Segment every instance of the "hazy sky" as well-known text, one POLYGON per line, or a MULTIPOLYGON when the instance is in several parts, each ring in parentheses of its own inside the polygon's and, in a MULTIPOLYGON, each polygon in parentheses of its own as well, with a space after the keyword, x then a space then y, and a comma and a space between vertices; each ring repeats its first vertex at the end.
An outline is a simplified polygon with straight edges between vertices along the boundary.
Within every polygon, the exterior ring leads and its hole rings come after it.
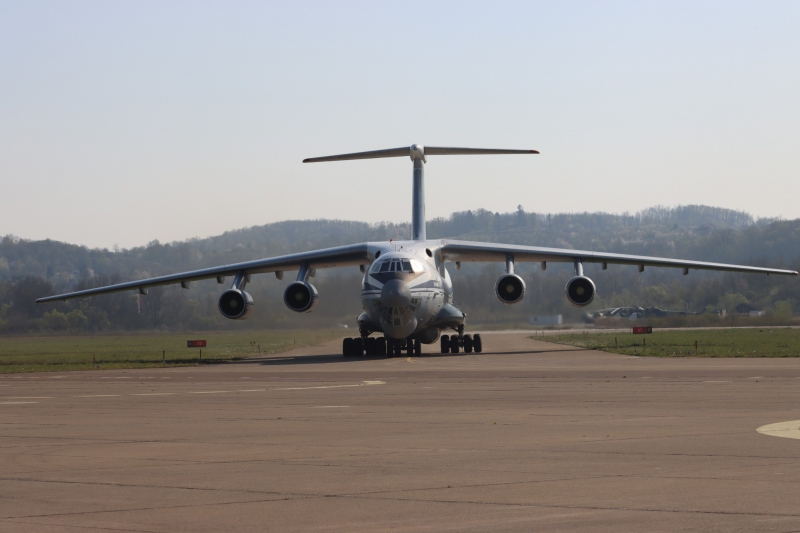
POLYGON ((0 233, 35 239, 48 238, 101 247, 142 245, 153 239, 178 240, 286 219, 327 218, 410 221, 411 163, 408 158, 301 165, 303 157, 420 144, 539 149, 537 156, 430 156, 426 169, 428 218, 466 209, 514 210, 519 203, 529 211, 636 211, 647 206, 699 203, 745 210, 757 216, 800 218, 800 2, 348 2, 47 2, 0 0, 0 233))

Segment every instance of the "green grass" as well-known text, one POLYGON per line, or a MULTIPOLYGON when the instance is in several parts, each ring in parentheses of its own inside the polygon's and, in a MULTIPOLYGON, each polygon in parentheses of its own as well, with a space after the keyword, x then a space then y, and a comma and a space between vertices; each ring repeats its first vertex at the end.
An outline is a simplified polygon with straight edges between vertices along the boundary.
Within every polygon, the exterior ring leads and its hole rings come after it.
POLYGON ((251 331, 231 333, 226 332, 165 334, 159 333, 82 336, 44 336, 0 337, 0 373, 78 370, 87 370, 97 367, 104 369, 143 368, 176 365, 208 364, 247 358, 262 355, 267 355, 299 347, 317 344, 344 335, 344 330, 330 330, 310 331, 251 331), (202 349, 202 361, 199 348, 186 348, 186 340, 207 339, 208 347, 202 349))
POLYGON ((800 357, 800 329, 763 327, 759 328, 655 331, 651 334, 643 335, 634 335, 630 333, 615 333, 565 334, 532 338, 585 348, 629 355, 660 357, 800 357))

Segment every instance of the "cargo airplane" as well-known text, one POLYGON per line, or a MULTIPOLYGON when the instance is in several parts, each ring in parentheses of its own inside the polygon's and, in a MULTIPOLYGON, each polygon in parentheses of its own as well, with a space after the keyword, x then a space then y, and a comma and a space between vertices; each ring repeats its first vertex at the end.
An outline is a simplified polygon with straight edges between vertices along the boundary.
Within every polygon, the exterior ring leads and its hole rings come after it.
POLYGON ((343 356, 421 354, 421 344, 433 344, 439 341, 442 353, 481 352, 483 348, 480 334, 465 334, 466 315, 453 304, 453 286, 446 265, 453 262, 459 269, 462 262, 499 262, 505 264, 505 273, 498 278, 494 287, 497 298, 506 305, 520 303, 526 292, 525 280, 514 272, 516 262, 538 262, 544 271, 548 263, 565 262, 574 264, 574 274, 566 283, 565 296, 573 306, 587 306, 597 294, 594 282, 584 274, 583 263, 600 263, 604 270, 611 264, 636 266, 641 273, 647 266, 678 268, 686 275, 691 270, 710 270, 785 275, 798 275, 797 271, 664 258, 575 250, 440 239, 428 240, 426 236, 424 187, 424 165, 428 156, 454 155, 538 154, 535 150, 484 149, 422 146, 417 144, 405 147, 304 159, 304 163, 395 157, 410 157, 413 165, 412 239, 405 241, 369 242, 298 253, 134 281, 41 298, 38 303, 130 290, 146 295, 149 287, 180 283, 187 290, 191 282, 214 278, 221 285, 228 278, 232 279, 231 286, 220 295, 218 307, 222 315, 233 320, 246 319, 254 310, 253 298, 245 290, 253 274, 272 273, 281 280, 285 271, 297 271, 296 279, 285 288, 284 302, 293 312, 304 313, 312 311, 318 302, 318 291, 308 280, 321 268, 358 266, 363 274, 361 293, 363 311, 357 320, 360 337, 344 339, 342 349, 343 356))

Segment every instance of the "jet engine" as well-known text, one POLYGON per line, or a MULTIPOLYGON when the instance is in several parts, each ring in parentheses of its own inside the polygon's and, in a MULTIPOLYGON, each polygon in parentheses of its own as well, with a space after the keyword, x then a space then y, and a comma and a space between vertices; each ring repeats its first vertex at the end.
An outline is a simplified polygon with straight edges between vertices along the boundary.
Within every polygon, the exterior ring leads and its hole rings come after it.
POLYGON ((252 296, 248 293, 239 289, 229 289, 220 296, 218 307, 223 316, 229 319, 240 320, 246 319, 252 312, 254 308, 254 302, 252 296))
POLYGON ((524 280, 519 276, 515 274, 505 274, 498 279, 495 287, 496 295, 501 302, 508 305, 515 304, 522 300, 526 291, 526 286, 524 280))
POLYGON ((575 276, 568 281, 565 288, 565 293, 568 300, 571 304, 580 307, 585 306, 591 303, 596 293, 596 288, 593 282, 590 278, 583 276, 575 276))
POLYGON ((284 293, 284 301, 291 310, 301 313, 312 311, 318 302, 318 293, 315 287, 307 282, 300 281, 296 281, 288 285, 284 293))

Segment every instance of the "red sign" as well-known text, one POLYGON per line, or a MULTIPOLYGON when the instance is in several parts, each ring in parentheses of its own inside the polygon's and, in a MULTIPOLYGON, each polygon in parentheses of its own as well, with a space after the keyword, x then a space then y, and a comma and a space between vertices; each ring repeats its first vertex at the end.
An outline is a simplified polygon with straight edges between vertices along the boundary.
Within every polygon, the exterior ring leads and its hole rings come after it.
POLYGON ((208 346, 206 340, 190 340, 188 341, 187 342, 187 347, 190 348, 200 348, 208 346))
POLYGON ((632 329, 632 333, 635 334, 651 334, 652 332, 652 327, 646 326, 639 326, 637 327, 633 327, 632 329))

